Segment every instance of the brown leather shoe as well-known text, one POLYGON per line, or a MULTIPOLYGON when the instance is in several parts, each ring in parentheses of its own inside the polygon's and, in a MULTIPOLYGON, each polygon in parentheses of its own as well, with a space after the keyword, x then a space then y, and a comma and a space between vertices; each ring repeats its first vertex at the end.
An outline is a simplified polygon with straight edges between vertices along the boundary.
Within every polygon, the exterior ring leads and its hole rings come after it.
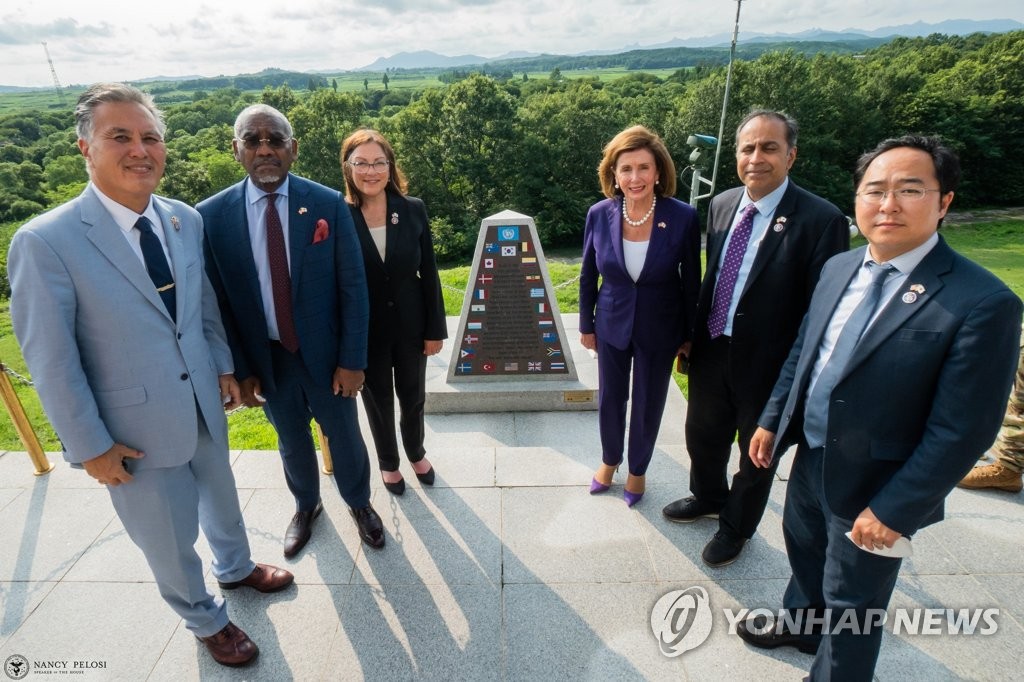
POLYGON ((231 622, 214 635, 197 638, 205 644, 210 654, 217 663, 227 666, 238 667, 247 665, 255 659, 259 653, 258 646, 240 629, 231 622))
POLYGON ((263 593, 271 593, 284 589, 293 583, 295 577, 289 571, 269 565, 257 563, 251 574, 242 580, 233 582, 217 582, 222 589, 231 590, 244 586, 249 587, 263 593))
POLYGON ((304 512, 302 511, 296 512, 287 529, 284 541, 284 558, 292 558, 306 545, 310 538, 313 523, 323 510, 322 501, 318 501, 316 507, 311 511, 304 512))
POLYGON ((358 533, 362 541, 371 547, 378 549, 383 548, 385 544, 385 537, 382 520, 372 506, 368 505, 366 507, 358 509, 350 509, 350 512, 354 519, 358 529, 358 533))

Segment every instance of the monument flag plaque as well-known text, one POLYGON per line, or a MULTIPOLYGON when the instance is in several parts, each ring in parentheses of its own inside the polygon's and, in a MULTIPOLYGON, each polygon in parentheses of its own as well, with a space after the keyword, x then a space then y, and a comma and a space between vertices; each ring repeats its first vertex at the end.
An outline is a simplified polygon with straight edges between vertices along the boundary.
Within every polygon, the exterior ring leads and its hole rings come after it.
POLYGON ((511 211, 504 211, 482 220, 470 275, 448 371, 447 382, 511 380, 577 380, 576 368, 570 351, 533 218, 511 211))

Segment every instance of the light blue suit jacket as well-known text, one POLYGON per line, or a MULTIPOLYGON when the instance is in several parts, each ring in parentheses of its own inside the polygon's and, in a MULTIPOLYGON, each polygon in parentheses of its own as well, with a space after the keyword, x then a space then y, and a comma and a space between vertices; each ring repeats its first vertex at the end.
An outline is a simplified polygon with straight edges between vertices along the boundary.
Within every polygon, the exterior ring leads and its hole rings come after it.
POLYGON ((198 439, 197 406, 214 441, 227 445, 227 431, 217 376, 234 371, 214 293, 202 267, 202 220, 192 208, 180 202, 153 196, 164 234, 176 283, 176 324, 166 310, 144 266, 90 185, 79 197, 30 221, 15 234, 9 251, 8 270, 12 288, 10 307, 14 329, 44 408, 63 445, 67 461, 77 464, 102 454, 116 442, 144 452, 146 457, 131 462, 132 470, 182 465, 193 457, 198 439))

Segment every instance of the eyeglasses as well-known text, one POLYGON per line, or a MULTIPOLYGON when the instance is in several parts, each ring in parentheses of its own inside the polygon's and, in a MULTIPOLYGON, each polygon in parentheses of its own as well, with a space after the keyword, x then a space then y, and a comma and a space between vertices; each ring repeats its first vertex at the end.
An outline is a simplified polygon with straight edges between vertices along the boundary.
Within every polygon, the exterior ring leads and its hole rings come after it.
POLYGON ((923 200, 928 193, 935 192, 942 192, 938 189, 908 188, 899 188, 901 189, 883 190, 869 190, 856 193, 856 196, 867 204, 876 205, 883 203, 887 196, 891 195, 899 202, 917 202, 923 200))
POLYGON ((243 145, 245 149, 254 151, 259 149, 264 144, 275 151, 283 148, 291 141, 291 137, 275 136, 268 138, 259 138, 253 137, 239 138, 235 138, 243 145))
POLYGON ((371 169, 376 172, 383 172, 387 170, 389 166, 389 162, 385 160, 380 160, 373 162, 366 162, 362 161, 350 162, 346 162, 352 169, 355 173, 362 174, 368 173, 371 169))

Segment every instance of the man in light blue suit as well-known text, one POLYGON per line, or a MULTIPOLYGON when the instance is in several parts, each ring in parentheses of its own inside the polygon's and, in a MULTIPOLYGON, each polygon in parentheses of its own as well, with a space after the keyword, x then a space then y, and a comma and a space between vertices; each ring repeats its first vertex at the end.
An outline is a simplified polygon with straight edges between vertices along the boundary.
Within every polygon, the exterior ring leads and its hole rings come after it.
POLYGON ((194 548, 200 525, 213 551, 213 573, 224 590, 245 586, 267 593, 283 589, 294 581, 289 572, 252 561, 229 460, 224 406, 237 406, 240 396, 213 291, 202 268, 202 219, 186 204, 152 195, 163 173, 166 154, 162 116, 147 94, 122 84, 99 84, 86 90, 75 110, 79 146, 89 170, 90 183, 79 197, 28 222, 13 237, 8 259, 13 326, 45 410, 62 443, 66 459, 107 487, 116 511, 130 538, 144 553, 162 595, 219 664, 235 666, 249 664, 259 652, 255 644, 229 620, 223 600, 206 590, 202 564, 194 548))

